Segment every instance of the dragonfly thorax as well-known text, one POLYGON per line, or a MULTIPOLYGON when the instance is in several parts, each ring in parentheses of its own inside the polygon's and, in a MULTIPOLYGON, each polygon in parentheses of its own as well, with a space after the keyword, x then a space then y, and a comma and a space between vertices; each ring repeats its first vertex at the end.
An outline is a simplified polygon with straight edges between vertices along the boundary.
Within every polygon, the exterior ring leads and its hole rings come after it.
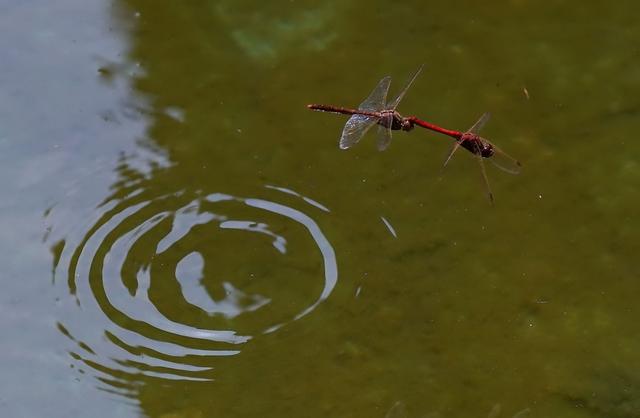
POLYGON ((474 154, 479 155, 484 158, 488 158, 492 157, 496 153, 493 147, 488 141, 484 140, 478 135, 473 133, 468 132, 463 134, 459 141, 461 146, 474 154))
POLYGON ((390 128, 392 130, 401 130, 408 131, 413 128, 413 124, 408 120, 400 115, 397 111, 393 110, 380 110, 380 116, 378 124, 386 128, 390 128))

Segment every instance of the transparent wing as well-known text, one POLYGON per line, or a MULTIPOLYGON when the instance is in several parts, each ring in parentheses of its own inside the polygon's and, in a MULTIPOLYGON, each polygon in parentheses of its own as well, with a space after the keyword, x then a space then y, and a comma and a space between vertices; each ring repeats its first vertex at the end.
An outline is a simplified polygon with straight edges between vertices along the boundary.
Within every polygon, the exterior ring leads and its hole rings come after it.
POLYGON ((377 135, 377 147, 379 151, 383 151, 387 149, 392 140, 392 136, 391 129, 383 126, 379 124, 377 135))
POLYGON ((480 144, 477 142, 475 142, 476 146, 476 150, 475 154, 481 170, 482 178, 487 195, 492 206, 493 206, 494 202, 494 198, 490 186, 483 159, 481 155, 480 144))
POLYGON ((520 162, 514 158, 505 153, 499 148, 494 145, 495 144, 490 143, 494 150, 494 155, 487 159, 497 167, 506 172, 512 174, 516 175, 520 173, 522 166, 520 162))
POLYGON ((391 80, 391 76, 387 76, 382 79, 366 99, 359 105, 358 109, 360 110, 375 111, 379 111, 384 109, 385 103, 391 80))
MULTIPOLYGON (((481 138, 481 140, 491 145, 494 151, 494 155, 488 158, 490 162, 502 170, 512 174, 518 174, 521 170, 521 164, 519 161, 505 153, 498 147, 484 138, 481 138)), ((480 118, 467 132, 478 135, 482 128, 490 118, 490 113, 486 111, 480 118)))
POLYGON ((373 125, 377 122, 377 118, 358 114, 356 114, 351 116, 345 125, 339 143, 339 149, 347 149, 356 144, 373 125))
POLYGON ((468 133, 473 133, 477 135, 479 134, 479 132, 489 119, 491 115, 488 111, 481 116, 478 120, 467 132, 468 133))
POLYGON ((450 150, 448 154, 442 167, 441 172, 444 171, 445 168, 451 159, 454 154, 458 149, 459 148, 461 143, 460 142, 456 140, 450 150))
POLYGON ((390 103, 387 107, 392 110, 395 110, 406 93, 409 88, 421 72, 424 66, 424 64, 417 69, 409 79, 409 80, 399 94, 392 103, 390 103))

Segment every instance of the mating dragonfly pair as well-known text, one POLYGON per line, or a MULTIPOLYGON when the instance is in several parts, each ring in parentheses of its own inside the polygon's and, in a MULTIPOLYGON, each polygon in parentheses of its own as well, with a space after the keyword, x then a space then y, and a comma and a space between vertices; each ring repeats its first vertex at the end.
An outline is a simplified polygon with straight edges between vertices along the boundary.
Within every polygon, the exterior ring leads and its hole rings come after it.
POLYGON ((392 130, 411 131, 416 125, 443 134, 456 139, 444 163, 445 168, 448 163, 458 148, 464 148, 476 156, 480 166, 483 180, 489 200, 493 203, 493 195, 491 191, 483 161, 487 159, 502 170, 512 174, 519 174, 521 167, 520 162, 505 153, 488 140, 480 136, 479 132, 491 115, 485 112, 476 123, 467 132, 462 132, 446 129, 420 119, 415 116, 404 117, 397 112, 397 107, 409 88, 422 70, 422 65, 414 73, 395 99, 389 102, 386 100, 391 80, 389 76, 384 77, 365 100, 359 105, 358 109, 345 108, 331 105, 312 104, 306 105, 310 109, 320 111, 351 115, 344 127, 339 143, 340 149, 347 149, 355 145, 373 125, 378 125, 377 140, 377 146, 380 151, 385 150, 390 144, 392 137, 392 130))

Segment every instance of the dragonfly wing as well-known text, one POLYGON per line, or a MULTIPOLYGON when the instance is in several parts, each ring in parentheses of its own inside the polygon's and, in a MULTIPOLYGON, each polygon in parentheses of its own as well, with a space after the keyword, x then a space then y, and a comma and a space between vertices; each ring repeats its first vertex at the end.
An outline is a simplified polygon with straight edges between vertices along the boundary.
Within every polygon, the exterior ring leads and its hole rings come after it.
POLYGON ((387 106, 390 110, 395 110, 406 93, 419 74, 420 74, 424 66, 425 65, 421 65, 413 74, 409 79, 405 86, 400 92, 399 94, 391 104, 387 106))
POLYGON ((456 140, 450 150, 447 156, 443 165, 442 170, 446 167, 449 162, 454 154, 460 146, 461 144, 460 142, 456 140))
POLYGON ((480 166, 482 177, 482 178, 487 195, 492 206, 494 204, 494 200, 493 193, 492 193, 486 172, 484 162, 479 149, 478 149, 476 154, 477 160, 480 166))
POLYGON ((480 133, 479 132, 489 119, 490 117, 490 113, 486 111, 478 120, 467 132, 468 133, 472 133, 477 135, 480 133))
POLYGON ((379 151, 383 151, 387 149, 391 142, 392 136, 391 129, 383 126, 379 124, 377 135, 377 147, 379 151))
POLYGON ((378 111, 382 110, 386 103, 386 99, 390 84, 391 80, 391 76, 387 76, 382 79, 370 94, 359 106, 359 110, 374 111, 378 111))
POLYGON ((495 145, 491 144, 494 150, 494 154, 488 158, 491 163, 502 170, 508 173, 516 175, 520 173, 522 166, 520 162, 514 158, 505 153, 495 145))
POLYGON ((351 116, 345 125, 340 139, 339 146, 340 149, 348 149, 357 143, 371 127, 375 124, 377 120, 376 118, 359 114, 356 114, 351 116))

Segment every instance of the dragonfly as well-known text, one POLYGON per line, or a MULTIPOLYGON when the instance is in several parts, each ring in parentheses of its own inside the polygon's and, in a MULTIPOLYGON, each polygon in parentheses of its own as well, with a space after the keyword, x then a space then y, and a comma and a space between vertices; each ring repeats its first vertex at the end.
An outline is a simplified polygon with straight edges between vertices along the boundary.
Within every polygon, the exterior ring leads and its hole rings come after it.
POLYGON ((412 74, 396 98, 390 102, 386 100, 391 80, 391 76, 386 76, 379 81, 377 85, 365 100, 356 109, 322 104, 310 104, 306 106, 311 110, 351 115, 344 127, 339 142, 339 148, 344 149, 350 148, 359 142, 372 126, 377 125, 377 148, 381 151, 387 149, 392 139, 392 130, 411 131, 416 125, 421 127, 453 138, 455 141, 442 167, 445 168, 457 150, 461 147, 477 156, 481 171, 482 177, 489 200, 493 205, 494 199, 484 165, 484 159, 488 159, 497 167, 511 174, 518 174, 521 170, 521 163, 504 152, 488 140, 480 136, 479 132, 489 119, 491 114, 485 112, 480 118, 469 130, 462 132, 455 130, 447 129, 414 116, 403 117, 397 110, 398 105, 423 69, 423 64, 412 74))
POLYGON ((381 79, 377 85, 365 100, 355 109, 329 105, 315 104, 306 105, 309 109, 327 112, 351 115, 344 127, 339 142, 340 149, 347 149, 357 144, 370 128, 377 124, 377 148, 381 151, 387 149, 392 139, 391 130, 411 131, 415 125, 412 119, 403 117, 398 113, 396 109, 408 90, 424 67, 420 66, 413 74, 395 99, 389 102, 386 100, 392 77, 386 76, 381 79))
MULTIPOLYGON (((507 154, 491 142, 479 135, 479 132, 484 126, 491 116, 489 112, 485 112, 476 122, 474 125, 465 132, 450 131, 447 135, 455 139, 455 141, 443 164, 443 169, 446 167, 457 150, 461 147, 467 150, 476 156, 479 164, 483 182, 487 196, 492 205, 494 202, 494 197, 488 179, 484 163, 485 158, 498 168, 510 174, 516 175, 520 173, 522 165, 518 160, 507 154)), ((435 130, 441 133, 443 131, 435 130)))

